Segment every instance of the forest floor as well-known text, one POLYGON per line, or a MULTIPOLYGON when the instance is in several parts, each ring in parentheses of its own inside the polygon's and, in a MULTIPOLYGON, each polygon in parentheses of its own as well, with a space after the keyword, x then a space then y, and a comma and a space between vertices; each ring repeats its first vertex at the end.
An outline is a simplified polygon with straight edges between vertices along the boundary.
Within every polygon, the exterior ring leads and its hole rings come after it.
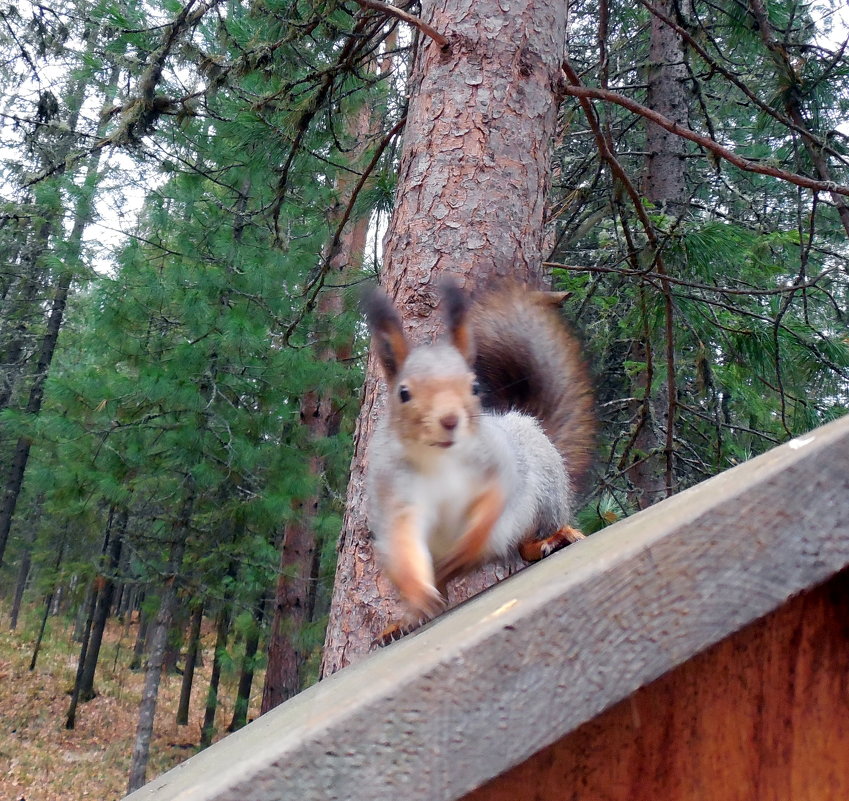
MULTIPOLYGON (((137 628, 135 624, 125 626, 112 619, 105 634, 95 684, 97 698, 78 706, 74 730, 64 729, 80 648, 73 638, 73 625, 61 617, 51 617, 35 670, 28 670, 39 625, 34 616, 22 621, 17 631, 9 632, 7 610, 2 608, 0 635, 0 800, 5 801, 78 801, 86 798, 108 801, 125 796, 144 674, 128 670, 137 628)), ((182 676, 163 674, 147 776, 149 781, 197 752, 211 666, 214 631, 204 637, 204 655, 195 673, 189 725, 177 727, 175 720, 182 676)), ((222 677, 216 726, 218 740, 229 725, 237 676, 222 677)), ((257 716, 264 676, 259 671, 254 680, 249 719, 257 716)))

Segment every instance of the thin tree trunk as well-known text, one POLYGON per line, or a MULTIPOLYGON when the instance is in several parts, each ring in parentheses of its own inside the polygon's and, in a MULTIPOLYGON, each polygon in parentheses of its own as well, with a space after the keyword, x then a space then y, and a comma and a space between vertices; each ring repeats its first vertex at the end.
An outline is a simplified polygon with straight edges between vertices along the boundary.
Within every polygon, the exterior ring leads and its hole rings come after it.
POLYGON ((100 591, 95 582, 93 589, 88 600, 85 621, 80 640, 80 652, 75 680, 65 724, 65 729, 72 730, 75 726, 76 710, 79 702, 81 681, 89 645, 95 610, 100 591))
POLYGON ((218 612, 216 630, 216 639, 211 676, 207 696, 201 733, 200 748, 206 748, 211 744, 215 731, 215 719, 218 703, 218 692, 220 680, 222 658, 226 651, 231 619, 229 604, 225 604, 218 612))
POLYGON ((95 697, 94 680, 104 633, 111 609, 115 588, 115 576, 119 567, 129 511, 125 508, 118 512, 118 518, 113 525, 107 563, 105 567, 105 574, 100 577, 100 590, 95 608, 91 634, 80 683, 79 698, 85 702, 95 697))
POLYGON ((16 630, 23 599, 30 573, 33 549, 36 538, 36 530, 40 520, 43 495, 39 494, 34 505, 34 511, 25 535, 23 545, 13 601, 10 616, 10 630, 16 630))
POLYGON ((250 698, 263 619, 265 614, 265 598, 261 598, 255 606, 253 622, 245 640, 245 646, 233 715, 227 731, 233 732, 243 727, 246 723, 250 702, 250 698))
MULTIPOLYGON (((421 18, 451 41, 447 52, 423 37, 415 57, 394 212, 385 237, 382 283, 398 305, 412 341, 428 340, 437 330, 437 279, 443 273, 453 273, 463 283, 481 284, 494 277, 510 278, 541 287, 544 212, 550 172, 549 148, 554 134, 566 30, 566 4, 548 0, 528 0, 511 5, 509 14, 493 0, 485 0, 471 5, 453 0, 426 0, 421 7, 421 18)), ((365 519, 363 486, 365 450, 381 409, 375 360, 370 356, 363 403, 355 437, 356 447, 349 488, 321 674, 334 672, 364 654, 386 625, 399 616, 396 596, 374 560, 365 519)), ((451 586, 451 602, 470 596, 518 566, 518 559, 510 565, 490 566, 451 586)))
POLYGON ((134 745, 128 784, 128 793, 140 788, 145 782, 160 682, 168 634, 177 604, 177 584, 185 553, 194 501, 194 489, 187 486, 186 495, 174 531, 174 536, 166 572, 166 581, 155 623, 139 711, 139 718, 134 745))
POLYGON ((181 687, 181 691, 176 718, 177 725, 187 725, 189 718, 190 701, 195 669, 200 645, 200 637, 204 608, 203 603, 199 603, 195 607, 192 615, 181 687))
POLYGON ((10 614, 10 629, 14 631, 17 627, 19 617, 22 604, 23 597, 27 583, 31 566, 32 556, 32 541, 28 540, 24 545, 23 552, 21 556, 13 601, 10 614))
POLYGON ((146 650, 149 633, 151 617, 141 608, 139 618, 139 626, 133 649, 133 655, 129 667, 130 670, 135 671, 140 670, 142 663, 142 658, 146 650))
MULTIPOLYGON (((53 588, 45 600, 44 609, 40 626, 29 667, 30 672, 35 669, 48 618, 56 593, 57 582, 54 578, 53 588)), ((64 555, 65 545, 67 534, 67 528, 59 548, 54 566, 54 572, 58 571, 64 555)))

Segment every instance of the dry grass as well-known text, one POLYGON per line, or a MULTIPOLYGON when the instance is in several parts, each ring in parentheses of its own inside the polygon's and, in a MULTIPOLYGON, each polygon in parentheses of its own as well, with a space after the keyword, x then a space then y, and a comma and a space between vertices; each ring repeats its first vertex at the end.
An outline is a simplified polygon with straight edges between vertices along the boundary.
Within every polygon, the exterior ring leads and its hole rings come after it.
MULTIPOLYGON (((74 731, 64 728, 77 662, 79 646, 71 640, 71 627, 61 618, 51 618, 35 671, 28 671, 36 632, 32 621, 15 632, 8 632, 6 610, 0 610, 3 628, 0 632, 0 798, 4 801, 76 801, 87 798, 107 801, 125 796, 143 677, 127 669, 137 628, 133 625, 125 628, 112 620, 105 635, 95 684, 98 697, 78 707, 74 731)), ((148 776, 149 780, 196 753, 212 658, 212 637, 205 636, 203 664, 196 670, 189 725, 177 727, 175 718, 182 677, 168 674, 162 677, 148 776)), ((223 732, 231 718, 235 676, 219 689, 218 732, 223 732)), ((250 715, 257 715, 263 675, 256 675, 250 715)))

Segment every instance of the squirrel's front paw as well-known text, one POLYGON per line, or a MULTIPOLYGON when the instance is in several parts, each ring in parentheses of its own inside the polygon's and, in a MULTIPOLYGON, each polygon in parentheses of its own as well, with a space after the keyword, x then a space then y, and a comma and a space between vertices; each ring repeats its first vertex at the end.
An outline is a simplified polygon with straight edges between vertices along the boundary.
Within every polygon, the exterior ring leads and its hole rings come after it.
POLYGON ((436 587, 430 584, 417 583, 413 585, 409 585, 401 588, 402 597, 408 606, 415 614, 429 618, 435 617, 443 610, 446 604, 446 600, 436 587))
POLYGON ((428 553, 409 555, 405 558, 389 559, 386 566, 389 577, 395 585, 408 610, 416 616, 432 617, 441 612, 445 605, 446 601, 433 583, 433 569, 428 553))

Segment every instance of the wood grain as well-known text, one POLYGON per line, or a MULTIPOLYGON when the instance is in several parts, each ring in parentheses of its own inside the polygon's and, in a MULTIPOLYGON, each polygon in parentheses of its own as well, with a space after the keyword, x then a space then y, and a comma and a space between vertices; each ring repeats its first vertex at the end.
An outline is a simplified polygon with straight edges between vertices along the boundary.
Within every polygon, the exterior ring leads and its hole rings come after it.
POLYGON ((824 586, 796 597, 785 606, 683 664, 505 774, 466 796, 465 801, 770 801, 825 801, 849 798, 849 572, 844 571, 824 586))

